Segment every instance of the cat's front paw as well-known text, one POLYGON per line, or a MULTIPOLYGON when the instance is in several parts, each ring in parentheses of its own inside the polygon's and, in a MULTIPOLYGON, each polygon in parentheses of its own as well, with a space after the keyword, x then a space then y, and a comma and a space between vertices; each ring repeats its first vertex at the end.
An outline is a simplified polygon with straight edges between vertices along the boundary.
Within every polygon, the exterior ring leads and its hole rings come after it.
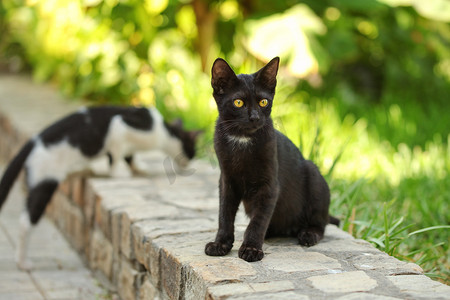
POLYGON ((216 242, 211 242, 205 245, 205 253, 210 256, 223 256, 229 253, 232 247, 232 245, 216 242))
POLYGON ((261 260, 264 256, 264 253, 262 249, 260 249, 253 247, 242 245, 239 250, 239 256, 242 260, 243 259, 248 262, 252 262, 261 260))
POLYGON ((310 247, 310 246, 314 246, 316 244, 320 241, 321 237, 317 232, 310 230, 301 230, 298 235, 298 238, 300 245, 310 247))

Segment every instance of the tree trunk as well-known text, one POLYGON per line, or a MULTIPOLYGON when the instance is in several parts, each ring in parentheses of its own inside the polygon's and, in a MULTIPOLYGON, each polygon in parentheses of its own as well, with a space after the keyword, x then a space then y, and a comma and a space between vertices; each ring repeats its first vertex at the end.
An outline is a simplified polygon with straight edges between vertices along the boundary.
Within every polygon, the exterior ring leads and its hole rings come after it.
POLYGON ((197 32, 197 40, 195 45, 198 52, 200 54, 202 66, 202 69, 205 73, 208 67, 207 65, 210 57, 211 46, 213 45, 216 32, 216 25, 218 14, 216 10, 208 5, 209 1, 205 0, 193 0, 191 4, 193 7, 196 18, 197 32))

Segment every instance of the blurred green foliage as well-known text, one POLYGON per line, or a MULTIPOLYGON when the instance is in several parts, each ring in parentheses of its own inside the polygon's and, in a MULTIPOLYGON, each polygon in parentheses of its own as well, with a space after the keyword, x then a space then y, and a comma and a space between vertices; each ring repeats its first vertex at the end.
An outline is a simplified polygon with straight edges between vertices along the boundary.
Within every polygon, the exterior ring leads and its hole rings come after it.
POLYGON ((216 57, 225 57, 238 73, 255 71, 274 56, 281 56, 281 64, 273 116, 276 126, 296 143, 307 156, 317 163, 332 185, 332 209, 343 221, 343 228, 357 236, 368 239, 384 250, 403 259, 419 262, 428 273, 449 282, 449 229, 443 226, 408 236, 408 231, 449 224, 450 117, 450 2, 443 0, 416 1, 412 0, 327 0, 321 1, 273 0, 144 0, 1 0, 0 5, 0 66, 13 70, 30 69, 36 81, 53 81, 68 97, 87 98, 90 102, 157 106, 168 119, 182 117, 189 128, 204 128, 207 132, 200 146, 202 154, 210 157, 213 126, 217 113, 210 86, 209 69, 216 57))

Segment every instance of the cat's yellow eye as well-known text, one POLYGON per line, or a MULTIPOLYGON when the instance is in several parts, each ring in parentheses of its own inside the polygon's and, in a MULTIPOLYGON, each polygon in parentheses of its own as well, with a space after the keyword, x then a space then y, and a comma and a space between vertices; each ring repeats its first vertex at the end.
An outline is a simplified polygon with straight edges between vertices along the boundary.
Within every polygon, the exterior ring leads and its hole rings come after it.
POLYGON ((244 102, 243 101, 239 99, 235 99, 233 103, 235 107, 239 108, 243 106, 244 104, 244 102))
POLYGON ((266 99, 262 99, 259 103, 260 106, 262 107, 266 107, 268 104, 268 100, 266 99))

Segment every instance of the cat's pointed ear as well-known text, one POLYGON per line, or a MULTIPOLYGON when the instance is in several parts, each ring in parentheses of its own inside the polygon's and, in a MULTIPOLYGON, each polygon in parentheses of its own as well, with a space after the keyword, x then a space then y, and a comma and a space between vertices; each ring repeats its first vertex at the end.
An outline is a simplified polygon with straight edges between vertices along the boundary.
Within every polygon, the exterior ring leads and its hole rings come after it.
POLYGON ((279 64, 279 57, 275 57, 268 63, 256 73, 256 79, 257 81, 271 90, 275 91, 276 84, 277 82, 276 78, 278 70, 279 64))
POLYGON ((231 68, 226 61, 218 57, 213 64, 211 72, 211 84, 213 88, 215 93, 219 94, 223 94, 225 89, 231 85, 238 78, 234 72, 231 68))

